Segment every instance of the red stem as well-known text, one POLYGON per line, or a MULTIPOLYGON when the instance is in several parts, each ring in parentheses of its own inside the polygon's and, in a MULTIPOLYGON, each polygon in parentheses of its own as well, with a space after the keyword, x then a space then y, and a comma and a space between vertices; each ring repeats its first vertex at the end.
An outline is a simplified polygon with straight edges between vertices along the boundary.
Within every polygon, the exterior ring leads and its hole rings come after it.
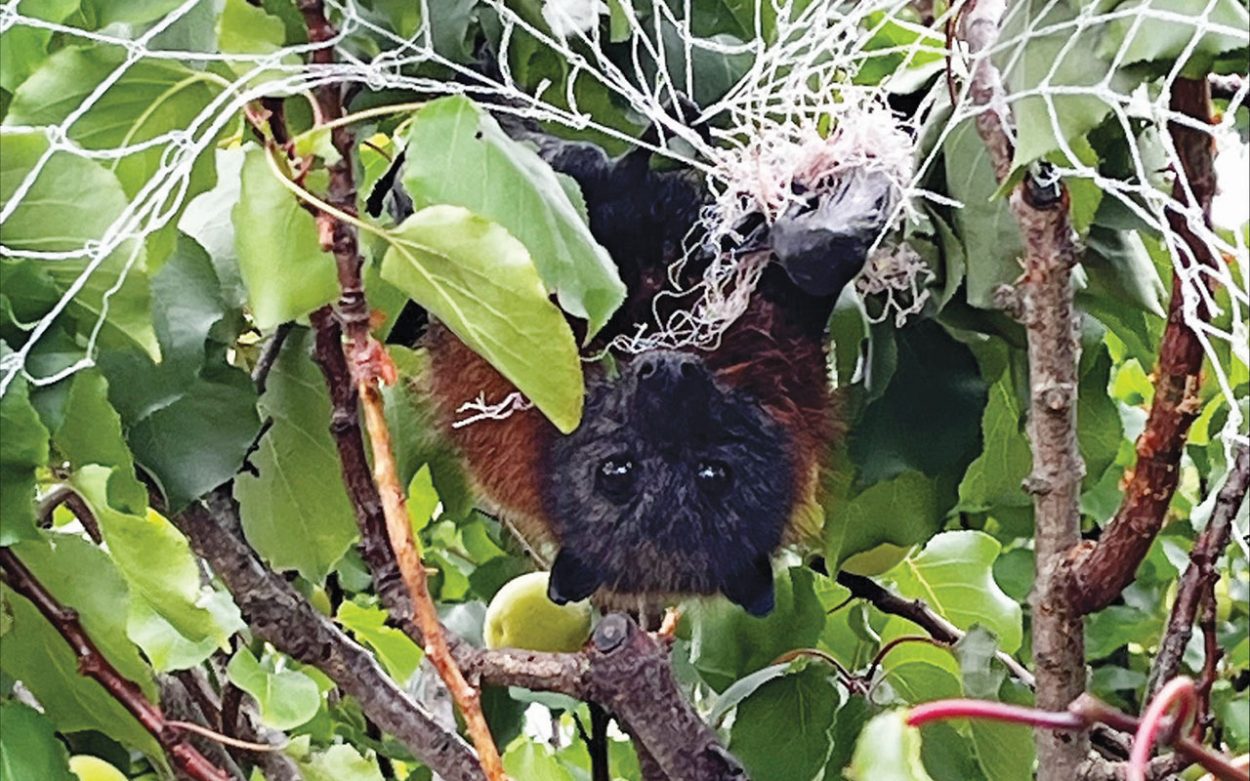
POLYGON ((1021 724, 1035 727, 1055 730, 1078 731, 1085 729, 1087 725, 1083 719, 1069 712, 1053 712, 992 701, 968 699, 935 700, 909 709, 906 720, 909 726, 918 727, 930 722, 956 718, 974 718, 1021 724))
POLYGON ((1178 736, 1184 724, 1196 711, 1198 705, 1196 689, 1193 680, 1187 677, 1179 677, 1170 681, 1148 707, 1136 732, 1126 771, 1126 781, 1147 781, 1146 771, 1151 755, 1169 714, 1175 707, 1177 712, 1169 730, 1178 736))

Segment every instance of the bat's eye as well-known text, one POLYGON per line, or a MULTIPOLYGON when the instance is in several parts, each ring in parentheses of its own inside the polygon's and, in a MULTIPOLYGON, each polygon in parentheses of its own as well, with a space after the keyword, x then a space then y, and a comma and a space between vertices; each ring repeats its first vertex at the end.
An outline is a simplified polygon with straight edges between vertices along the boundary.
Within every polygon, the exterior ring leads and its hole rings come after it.
POLYGON ((619 455, 608 458, 601 462, 597 470, 597 483, 600 491, 615 501, 625 501, 631 493, 635 478, 635 465, 629 457, 624 455, 619 455))
POLYGON ((732 474, 728 465, 723 462, 714 460, 700 461, 696 470, 696 477, 700 485, 704 490, 716 494, 722 493, 728 489, 732 481, 732 474))

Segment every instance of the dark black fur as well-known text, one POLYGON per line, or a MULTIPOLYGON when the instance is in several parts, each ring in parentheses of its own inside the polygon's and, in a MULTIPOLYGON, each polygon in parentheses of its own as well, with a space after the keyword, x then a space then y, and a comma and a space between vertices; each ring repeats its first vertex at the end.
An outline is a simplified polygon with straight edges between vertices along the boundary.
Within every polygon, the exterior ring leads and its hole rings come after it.
POLYGON ((556 602, 584 599, 601 586, 616 592, 724 593, 756 616, 769 612, 774 604, 769 556, 778 545, 794 498, 789 436, 749 395, 719 385, 696 355, 658 351, 648 353, 628 364, 614 381, 600 380, 589 387, 583 425, 571 435, 558 439, 543 471, 548 482, 542 489, 553 530, 563 546, 553 568, 550 594, 556 602))

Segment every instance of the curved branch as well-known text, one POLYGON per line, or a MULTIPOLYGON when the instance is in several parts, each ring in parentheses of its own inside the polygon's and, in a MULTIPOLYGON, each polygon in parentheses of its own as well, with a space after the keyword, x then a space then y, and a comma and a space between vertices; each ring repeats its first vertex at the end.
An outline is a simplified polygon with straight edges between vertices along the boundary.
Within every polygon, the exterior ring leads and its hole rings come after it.
POLYGON ((76 655, 80 673, 95 680, 153 736, 174 766, 196 781, 230 781, 230 776, 207 759, 190 743, 182 732, 169 724, 158 706, 149 701, 137 685, 122 675, 99 650, 78 621, 77 614, 57 601, 18 558, 11 548, 3 546, 0 550, 0 573, 8 586, 31 602, 58 632, 76 655))

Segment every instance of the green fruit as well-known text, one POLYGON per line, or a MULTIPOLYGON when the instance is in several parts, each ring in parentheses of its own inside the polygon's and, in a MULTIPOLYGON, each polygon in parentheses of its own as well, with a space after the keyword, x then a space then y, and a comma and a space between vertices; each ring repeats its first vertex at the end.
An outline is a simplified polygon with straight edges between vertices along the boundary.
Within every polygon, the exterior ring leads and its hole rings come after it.
POLYGON ((851 556, 842 563, 841 569, 850 573, 863 576, 874 576, 886 572, 904 559, 910 551, 911 547, 902 547, 889 543, 882 543, 870 549, 857 553, 851 556))
POLYGON ((578 651, 589 637, 591 624, 591 607, 587 601, 556 606, 548 597, 548 572, 535 572, 519 576, 505 584, 496 594, 489 605, 485 618, 484 639, 488 648, 518 648, 536 651, 559 652, 578 651))
POLYGON ((74 755, 69 760, 70 770, 78 777, 79 781, 127 781, 126 775, 107 762, 94 756, 88 755, 74 755))

